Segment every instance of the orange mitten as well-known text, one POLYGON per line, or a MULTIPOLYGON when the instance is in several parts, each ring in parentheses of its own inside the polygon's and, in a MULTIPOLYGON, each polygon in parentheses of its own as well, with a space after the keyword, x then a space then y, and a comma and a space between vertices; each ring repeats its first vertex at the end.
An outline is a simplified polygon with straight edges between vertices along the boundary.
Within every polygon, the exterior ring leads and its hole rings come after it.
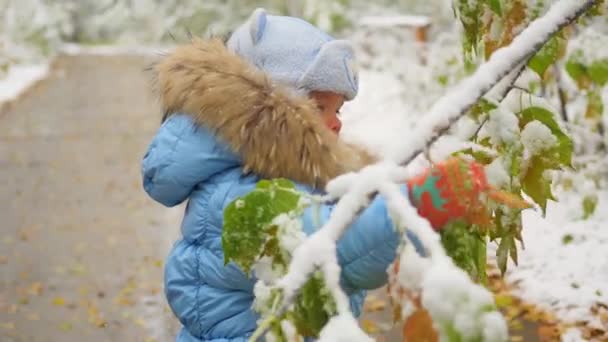
POLYGON ((439 163, 428 169, 423 174, 408 180, 409 194, 413 204, 418 208, 418 213, 429 221, 434 229, 440 229, 452 220, 463 219, 472 224, 488 224, 491 216, 484 202, 482 194, 499 202, 513 207, 522 208, 530 207, 527 203, 513 195, 493 189, 488 183, 483 166, 479 163, 466 161, 458 158, 451 158, 446 161, 439 163))

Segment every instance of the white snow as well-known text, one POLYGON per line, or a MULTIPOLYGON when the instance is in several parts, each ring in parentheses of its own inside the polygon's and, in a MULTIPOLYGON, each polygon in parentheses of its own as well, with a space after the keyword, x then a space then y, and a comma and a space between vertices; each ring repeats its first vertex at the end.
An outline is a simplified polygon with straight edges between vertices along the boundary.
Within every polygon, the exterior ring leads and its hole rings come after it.
POLYGON ((91 45, 91 46, 69 43, 60 45, 59 52, 66 55, 97 55, 104 56, 127 55, 158 55, 162 53, 170 52, 174 47, 160 46, 121 45, 91 45))
POLYGON ((372 342, 375 341, 362 331, 357 322, 352 315, 343 314, 331 318, 327 325, 320 332, 319 342, 372 342))
MULTIPOLYGON (((505 108, 512 112, 517 113, 529 107, 538 107, 546 109, 552 112, 556 112, 556 108, 555 108, 546 100, 542 98, 525 92, 519 89, 513 89, 505 98, 501 104, 505 108)), ((533 73, 524 73, 522 77, 523 78, 528 75, 533 73)))
POLYGON ((606 246, 608 242, 608 230, 605 225, 608 220, 608 192, 600 190, 598 206, 593 216, 586 220, 582 220, 582 197, 575 193, 566 193, 558 194, 558 202, 548 202, 547 217, 543 218, 540 212, 526 211, 523 216, 524 222, 523 238, 527 248, 519 251, 519 266, 510 265, 507 280, 512 283, 517 283, 517 293, 527 300, 553 312, 560 318, 569 322, 592 319, 590 309, 596 302, 608 302, 608 262, 606 246), (571 236, 572 242, 567 242, 571 236))
POLYGON ((557 143, 557 138, 552 133, 550 129, 539 121, 534 120, 525 125, 521 133, 521 140, 525 148, 529 151, 531 155, 537 155, 550 148, 555 146, 557 143))
POLYGON ((396 26, 415 27, 422 27, 427 26, 431 24, 430 18, 426 16, 412 15, 396 15, 394 16, 365 16, 360 19, 359 23, 363 26, 376 27, 392 27, 396 26))
POLYGON ((584 341, 584 339, 580 330, 573 328, 566 330, 562 336, 561 335, 562 342, 579 342, 584 341))
POLYGON ((306 234, 302 230, 302 221, 298 218, 291 217, 291 216, 286 214, 282 214, 273 219, 272 225, 273 224, 278 226, 278 232, 279 244, 281 248, 287 251, 293 251, 306 239, 306 234))
POLYGON ((16 99, 21 93, 40 80, 44 79, 47 75, 49 70, 48 64, 39 64, 37 65, 17 65, 11 66, 6 77, 0 79, 0 104, 16 99))
POLYGON ((510 177, 505 167, 504 162, 502 157, 497 158, 485 167, 485 171, 488 183, 492 185, 497 188, 500 188, 508 184, 510 180, 510 177))
POLYGON ((277 266, 273 266, 272 261, 272 257, 264 256, 258 260, 253 266, 253 270, 255 277, 267 284, 272 284, 282 275, 281 270, 277 266))
POLYGON ((269 305, 269 301, 271 297, 271 293, 272 287, 268 285, 263 281, 257 281, 254 287, 254 294, 255 298, 252 307, 259 313, 263 316, 272 312, 270 310, 271 305, 269 305))
POLYGON ((516 115, 512 112, 507 110, 504 107, 500 106, 490 112, 488 121, 483 128, 483 132, 479 135, 484 136, 484 133, 490 137, 490 141, 494 144, 498 144, 502 143, 509 144, 519 139, 519 127, 518 125, 519 121, 516 115))

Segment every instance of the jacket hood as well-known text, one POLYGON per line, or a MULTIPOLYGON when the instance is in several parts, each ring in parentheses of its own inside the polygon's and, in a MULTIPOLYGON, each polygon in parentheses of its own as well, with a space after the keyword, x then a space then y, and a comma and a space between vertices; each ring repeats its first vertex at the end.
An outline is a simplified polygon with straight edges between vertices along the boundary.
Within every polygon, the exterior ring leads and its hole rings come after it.
POLYGON ((157 87, 163 112, 163 121, 173 114, 181 113, 191 117, 196 125, 205 128, 226 144, 232 152, 239 156, 244 172, 252 172, 263 178, 286 178, 318 188, 323 187, 331 179, 341 174, 358 170, 373 161, 373 157, 361 149, 346 143, 325 126, 313 101, 295 93, 288 87, 272 80, 269 76, 226 48, 223 42, 218 39, 203 40, 194 38, 189 44, 178 47, 154 66, 157 87))

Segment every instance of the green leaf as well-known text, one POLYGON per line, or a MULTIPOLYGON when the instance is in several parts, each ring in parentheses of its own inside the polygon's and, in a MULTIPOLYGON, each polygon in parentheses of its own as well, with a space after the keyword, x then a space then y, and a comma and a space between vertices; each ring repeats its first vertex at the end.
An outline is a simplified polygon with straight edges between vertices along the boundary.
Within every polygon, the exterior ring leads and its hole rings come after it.
POLYGON ((552 168, 546 164, 541 156, 535 156, 530 159, 526 174, 522 180, 522 190, 529 196, 541 207, 544 216, 546 213, 547 200, 555 200, 551 188, 551 181, 544 177, 544 172, 552 168))
POLYGON ((592 80, 601 87, 608 83, 608 57, 600 60, 594 61, 589 67, 589 74, 592 80))
POLYGON ((566 70, 569 75, 578 85, 582 89, 587 88, 590 78, 588 70, 584 63, 582 61, 583 52, 580 50, 575 51, 567 61, 565 66, 566 70))
POLYGON ((443 332, 447 335, 448 341, 449 342, 463 342, 463 339, 459 332, 457 331, 453 325, 454 324, 450 322, 448 323, 444 323, 443 326, 443 332))
POLYGON ((493 12, 499 16, 502 16, 502 11, 501 0, 487 0, 487 3, 489 7, 493 12))
POLYGON ((500 242, 496 253, 498 266, 502 274, 504 275, 506 271, 508 258, 511 248, 516 248, 514 239, 511 235, 503 236, 500 242))
POLYGON ((570 137, 563 132, 555 119, 555 114, 541 107, 528 107, 519 114, 520 118, 520 127, 524 127, 528 123, 534 120, 537 120, 549 128, 554 136, 556 137, 558 142, 557 146, 550 149, 544 155, 545 159, 547 159, 547 163, 553 165, 553 169, 561 165, 564 166, 571 166, 574 147, 573 143, 570 137), (559 162, 556 165, 555 161, 559 162))
POLYGON ((544 74, 548 67, 554 63, 555 63, 558 58, 559 52, 560 37, 556 36, 550 40, 541 48, 537 54, 530 59, 528 66, 538 74, 541 79, 544 79, 544 74))
POLYGON ((475 151, 471 148, 469 148, 464 150, 455 152, 454 155, 458 156, 459 155, 467 155, 472 156, 474 160, 483 165, 487 165, 491 163, 495 158, 495 156, 491 155, 486 152, 481 150, 475 151))
POLYGON ((482 98, 471 108, 470 113, 473 118, 477 120, 479 119, 482 114, 487 114, 494 109, 498 108, 495 104, 487 100, 482 98))
POLYGON ((274 181, 263 180, 258 183, 253 191, 231 202, 224 211, 224 225, 222 235, 222 244, 224 252, 224 263, 234 262, 248 274, 252 265, 261 255, 273 252, 280 253, 279 248, 272 249, 272 243, 265 247, 272 239, 272 235, 276 233, 276 229, 272 229, 271 222, 278 215, 295 211, 298 207, 300 196, 292 182, 287 180, 279 179, 274 181))
POLYGON ((598 199, 597 195, 586 195, 583 199, 582 203, 583 213, 583 219, 585 220, 592 216, 594 213, 596 209, 598 201, 598 199))
POLYGON ((598 119, 602 117, 604 108, 603 101, 601 95, 598 91, 589 91, 587 94, 587 108, 585 113, 585 117, 589 119, 598 119))
POLYGON ((566 245, 572 242, 574 238, 573 237, 571 234, 567 234, 563 236, 562 241, 563 244, 566 245))
POLYGON ((281 326, 281 320, 275 320, 275 321, 271 323, 270 330, 270 331, 273 335, 274 339, 273 340, 277 342, 289 342, 288 338, 285 335, 281 326))
POLYGON ((481 39, 482 34, 481 30, 482 26, 481 22, 483 6, 482 2, 463 0, 458 0, 454 2, 454 9, 457 10, 457 16, 463 26, 464 30, 463 48, 465 53, 465 62, 472 63, 472 56, 475 52, 481 39))
POLYGON ((351 23, 347 17, 340 13, 331 13, 330 15, 331 29, 334 32, 341 31, 350 26, 352 24, 351 23))
POLYGON ((486 271, 486 243, 484 238, 470 228, 470 226, 463 222, 452 222, 445 227, 441 232, 441 241, 447 253, 453 260, 456 265, 466 271, 470 276, 474 280, 485 284, 487 280, 486 271))
POLYGON ((320 271, 316 271, 302 287, 294 304, 293 321, 299 334, 303 336, 318 338, 321 329, 326 325, 330 318, 337 313, 335 302, 329 291, 325 285, 323 277, 320 271))

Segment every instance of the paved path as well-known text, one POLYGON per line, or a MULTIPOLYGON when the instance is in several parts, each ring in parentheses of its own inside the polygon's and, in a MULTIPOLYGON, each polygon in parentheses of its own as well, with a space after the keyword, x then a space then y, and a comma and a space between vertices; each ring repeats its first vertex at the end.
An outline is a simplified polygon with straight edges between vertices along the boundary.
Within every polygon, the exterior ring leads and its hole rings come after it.
POLYGON ((148 76, 142 70, 150 61, 141 56, 64 56, 57 60, 48 79, 40 83, 25 96, 0 113, 0 341, 168 341, 174 333, 175 326, 162 295, 162 262, 178 232, 180 209, 167 210, 148 199, 140 185, 139 162, 159 122, 160 115, 157 103, 150 91, 148 76))

